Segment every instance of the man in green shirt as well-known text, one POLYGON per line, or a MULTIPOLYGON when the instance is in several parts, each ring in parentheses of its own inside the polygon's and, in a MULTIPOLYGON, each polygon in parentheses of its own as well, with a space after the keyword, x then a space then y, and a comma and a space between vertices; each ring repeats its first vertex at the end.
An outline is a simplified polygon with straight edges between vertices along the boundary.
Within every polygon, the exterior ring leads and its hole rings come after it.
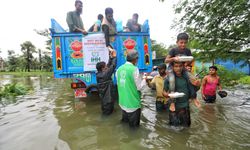
POLYGON ((85 35, 89 34, 85 31, 82 20, 80 15, 82 14, 82 2, 80 0, 76 0, 75 2, 75 6, 76 10, 75 11, 71 11, 67 13, 67 17, 66 19, 70 32, 80 32, 84 34, 85 35))
POLYGON ((194 88, 191 84, 187 75, 185 74, 184 69, 184 64, 181 62, 173 62, 173 72, 169 72, 173 74, 174 78, 174 79, 169 78, 171 75, 169 74, 164 83, 164 90, 163 94, 166 98, 170 98, 171 105, 174 104, 173 106, 176 108, 172 109, 170 105, 169 120, 169 124, 172 126, 180 126, 189 127, 191 124, 190 114, 189 107, 189 99, 195 100, 193 101, 196 103, 200 103, 194 101, 198 101, 198 99, 196 99, 196 92, 194 88), (177 92, 186 94, 183 97, 175 98, 168 96, 172 92, 177 92), (174 88, 174 91, 170 91, 173 90, 174 88))
POLYGON ((139 91, 146 85, 146 81, 141 79, 138 68, 137 69, 136 65, 138 61, 138 52, 134 50, 132 50, 128 52, 127 57, 127 62, 123 65, 119 67, 116 73, 118 90, 119 96, 119 104, 122 110, 122 122, 129 123, 129 126, 133 128, 138 127, 140 123, 141 105, 140 93, 139 91))

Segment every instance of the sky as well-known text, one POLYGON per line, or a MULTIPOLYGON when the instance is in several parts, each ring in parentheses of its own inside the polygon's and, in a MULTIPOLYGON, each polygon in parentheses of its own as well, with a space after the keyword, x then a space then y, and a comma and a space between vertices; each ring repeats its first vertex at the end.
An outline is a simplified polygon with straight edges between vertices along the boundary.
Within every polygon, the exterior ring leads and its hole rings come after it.
MULTIPOLYGON (((20 44, 26 41, 30 41, 38 48, 45 50, 45 42, 46 38, 39 35, 34 32, 34 29, 40 30, 51 27, 50 20, 53 17, 64 29, 68 29, 66 22, 66 13, 75 9, 74 4, 75 0, 0 0, 0 16, 1 20, 0 27, 0 49, 2 52, 0 56, 7 59, 7 50, 14 50, 16 54, 20 54, 20 44)), ((131 18, 133 13, 139 13, 139 23, 142 24, 147 19, 149 20, 150 32, 150 37, 160 43, 162 43, 168 46, 175 43, 176 36, 178 32, 171 28, 173 21, 176 16, 173 10, 173 6, 176 2, 176 0, 165 0, 165 2, 159 2, 159 0, 83 0, 83 8, 82 19, 86 30, 96 21, 98 13, 104 15, 105 7, 112 7, 114 11, 114 20, 120 19, 125 27, 127 20, 131 18)))

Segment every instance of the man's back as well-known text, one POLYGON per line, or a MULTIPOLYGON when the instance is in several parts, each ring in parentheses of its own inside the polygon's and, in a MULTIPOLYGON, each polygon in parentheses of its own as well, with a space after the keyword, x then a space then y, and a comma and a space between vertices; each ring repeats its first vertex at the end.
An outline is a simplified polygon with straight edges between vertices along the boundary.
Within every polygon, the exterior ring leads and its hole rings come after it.
POLYGON ((135 83, 133 75, 137 68, 131 63, 127 63, 129 62, 126 63, 118 68, 117 73, 117 82, 119 97, 119 104, 127 108, 140 108, 140 96, 137 90, 136 83, 135 83))

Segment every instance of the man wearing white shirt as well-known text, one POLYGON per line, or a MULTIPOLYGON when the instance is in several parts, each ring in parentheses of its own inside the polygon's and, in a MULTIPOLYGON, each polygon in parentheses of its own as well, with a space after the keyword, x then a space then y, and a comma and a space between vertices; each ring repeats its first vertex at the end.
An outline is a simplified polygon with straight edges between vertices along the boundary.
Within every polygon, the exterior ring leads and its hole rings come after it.
POLYGON ((129 126, 133 128, 134 127, 138 127, 140 123, 141 105, 140 92, 145 85, 146 85, 146 81, 141 79, 140 75, 139 74, 139 70, 136 66, 136 65, 138 61, 138 52, 134 50, 132 50, 128 52, 127 57, 127 62, 123 65, 119 67, 116 73, 118 90, 119 96, 119 104, 122 110, 122 120, 120 121, 124 122, 129 123, 129 126))

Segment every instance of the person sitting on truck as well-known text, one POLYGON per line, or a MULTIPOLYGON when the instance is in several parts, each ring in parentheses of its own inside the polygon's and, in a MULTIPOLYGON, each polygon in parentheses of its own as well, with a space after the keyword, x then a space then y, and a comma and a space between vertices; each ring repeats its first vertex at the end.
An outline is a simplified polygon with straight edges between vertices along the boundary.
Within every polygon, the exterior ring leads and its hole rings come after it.
POLYGON ((101 104, 102 114, 105 115, 109 115, 113 112, 114 108, 115 96, 114 89, 115 87, 112 80, 112 74, 113 74, 116 67, 116 60, 117 62, 116 55, 116 51, 112 49, 111 51, 110 49, 110 57, 107 66, 105 62, 98 62, 96 65, 97 73, 96 75, 98 87, 99 95, 101 99, 101 104))
POLYGON ((71 32, 79 32, 85 34, 83 35, 87 35, 88 34, 84 28, 82 20, 80 15, 82 14, 82 1, 78 0, 75 1, 75 6, 76 10, 75 11, 71 11, 67 13, 67 16, 66 21, 68 25, 70 33, 71 32))
POLYGON ((138 22, 139 15, 136 13, 134 13, 132 17, 132 19, 129 19, 126 25, 127 27, 127 31, 130 32, 141 32, 141 26, 138 22))
POLYGON ((103 20, 103 15, 101 14, 99 14, 97 18, 99 19, 92 25, 88 31, 89 32, 97 32, 101 31, 101 24, 103 20))
POLYGON ((116 24, 113 18, 113 9, 109 7, 105 9, 105 18, 103 19, 102 26, 102 30, 105 35, 106 46, 108 47, 108 46, 112 47, 113 46, 109 43, 114 42, 115 38, 116 30, 116 24))

